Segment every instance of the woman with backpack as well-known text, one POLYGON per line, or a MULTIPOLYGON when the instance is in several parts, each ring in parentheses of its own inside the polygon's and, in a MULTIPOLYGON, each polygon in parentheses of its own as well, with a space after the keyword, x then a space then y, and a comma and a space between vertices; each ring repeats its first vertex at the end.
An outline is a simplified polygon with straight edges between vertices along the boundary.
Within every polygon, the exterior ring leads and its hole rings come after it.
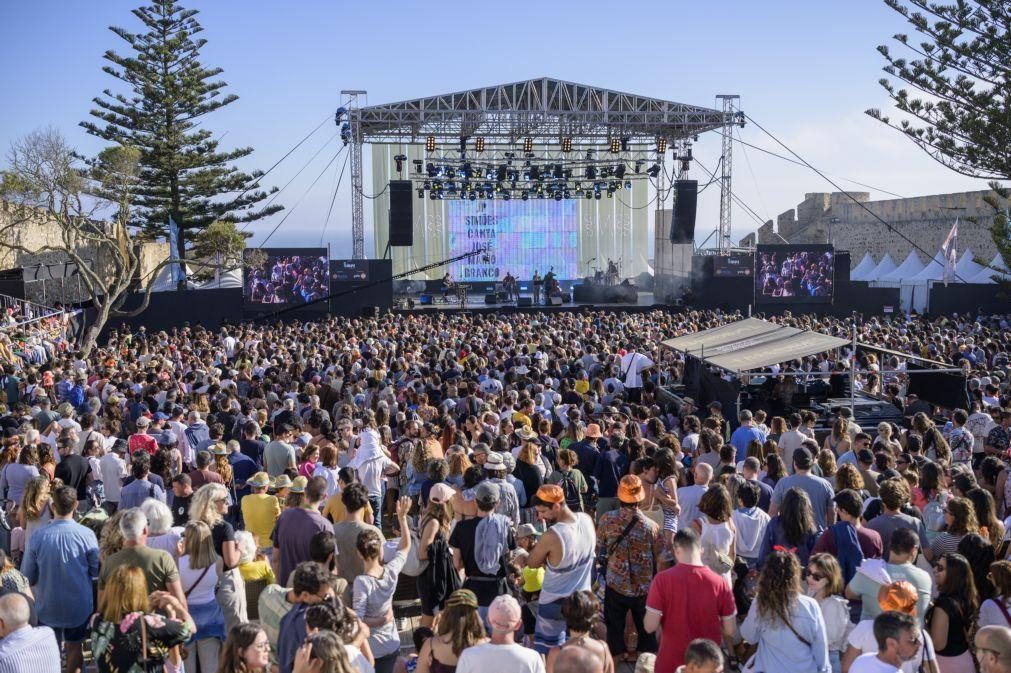
POLYGON ((428 565, 417 577, 417 587, 422 609, 421 626, 432 628, 434 621, 436 608, 444 608, 446 599, 459 585, 459 578, 457 574, 455 583, 449 581, 456 572, 448 545, 452 515, 450 504, 455 494, 454 490, 445 483, 434 484, 429 493, 428 504, 418 523, 418 546, 416 552, 418 560, 428 565))
POLYGON ((585 511, 584 502, 584 495, 590 490, 585 477, 577 467, 578 463, 578 455, 570 449, 561 449, 557 455, 557 462, 558 468, 548 476, 546 483, 560 485, 565 495, 566 503, 570 510, 577 512, 585 511))

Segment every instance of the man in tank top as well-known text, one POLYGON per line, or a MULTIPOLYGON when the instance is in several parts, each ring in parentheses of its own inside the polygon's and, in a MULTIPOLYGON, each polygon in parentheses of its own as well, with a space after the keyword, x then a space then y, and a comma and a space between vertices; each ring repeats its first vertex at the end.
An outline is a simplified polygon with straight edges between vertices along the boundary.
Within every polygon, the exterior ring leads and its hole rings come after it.
POLYGON ((591 576, 596 544, 596 534, 593 521, 588 514, 572 512, 566 505, 563 489, 557 485, 544 485, 539 488, 531 501, 536 509, 538 516, 550 526, 529 555, 528 566, 535 569, 544 567, 545 571, 535 624, 535 649, 546 655, 551 648, 562 644, 566 639, 565 621, 561 614, 562 599, 578 591, 591 589, 591 576))

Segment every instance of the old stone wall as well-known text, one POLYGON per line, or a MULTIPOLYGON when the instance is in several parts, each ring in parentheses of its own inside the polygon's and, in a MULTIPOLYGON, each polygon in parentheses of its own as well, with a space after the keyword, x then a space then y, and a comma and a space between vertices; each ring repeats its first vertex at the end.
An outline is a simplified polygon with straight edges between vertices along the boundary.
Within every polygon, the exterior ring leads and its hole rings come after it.
MULTIPOLYGON (((814 193, 805 195, 805 200, 794 210, 786 211, 777 218, 777 232, 792 244, 815 243, 833 243, 837 248, 850 251, 852 263, 857 264, 868 251, 877 262, 887 251, 897 262, 905 258, 913 248, 912 240, 927 253, 918 251, 921 256, 932 257, 940 248, 956 217, 960 220, 958 245, 959 253, 970 247, 975 255, 989 261, 997 252, 989 231, 995 212, 984 200, 990 190, 877 201, 870 201, 867 192, 850 194, 892 227, 884 225, 843 193, 814 193)), ((758 230, 758 244, 782 244, 768 223, 758 230)))

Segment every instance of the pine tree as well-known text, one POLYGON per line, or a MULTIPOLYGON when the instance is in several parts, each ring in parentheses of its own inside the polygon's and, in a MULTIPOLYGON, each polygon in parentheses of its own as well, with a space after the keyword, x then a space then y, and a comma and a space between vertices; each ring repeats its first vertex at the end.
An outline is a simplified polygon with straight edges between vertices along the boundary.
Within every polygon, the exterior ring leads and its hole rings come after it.
POLYGON ((206 116, 238 99, 235 94, 224 94, 226 83, 218 78, 223 69, 205 67, 200 61, 200 51, 207 41, 197 36, 204 30, 196 18, 197 10, 181 8, 174 0, 152 0, 152 4, 132 10, 147 31, 138 34, 119 27, 110 27, 132 50, 128 56, 109 49, 103 71, 128 86, 127 95, 107 89, 96 99, 91 115, 98 120, 80 123, 89 133, 120 145, 134 147, 140 152, 140 182, 134 201, 134 224, 150 235, 167 235, 170 215, 180 230, 173 256, 184 259, 188 240, 216 221, 250 222, 281 210, 281 205, 256 207, 268 195, 257 183, 263 172, 243 173, 233 163, 253 153, 251 146, 221 152, 213 132, 207 127, 206 116))
MULTIPOLYGON (((1005 262, 1011 264, 1011 243, 1008 219, 1008 191, 1000 183, 1011 180, 1011 4, 1006 0, 959 0, 952 4, 933 3, 928 0, 884 0, 888 6, 906 18, 923 40, 918 43, 905 34, 897 34, 893 38, 914 56, 910 59, 893 55, 887 46, 877 47, 887 63, 883 70, 891 77, 902 81, 913 90, 897 89, 887 77, 879 81, 904 117, 895 122, 876 109, 867 110, 868 114, 904 134, 936 161, 961 174, 989 180, 993 193, 986 199, 995 212, 991 235, 1005 262)), ((1001 283, 1011 292, 1011 279, 1005 277, 1001 283)))

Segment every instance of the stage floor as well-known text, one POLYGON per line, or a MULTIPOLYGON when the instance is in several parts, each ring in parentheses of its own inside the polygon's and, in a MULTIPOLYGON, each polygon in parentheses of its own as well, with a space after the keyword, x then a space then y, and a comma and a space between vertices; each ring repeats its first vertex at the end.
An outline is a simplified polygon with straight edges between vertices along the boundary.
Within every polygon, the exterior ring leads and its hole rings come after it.
POLYGON ((536 305, 518 307, 516 302, 502 302, 493 305, 484 303, 484 295, 469 296, 465 305, 462 305, 451 296, 448 302, 443 303, 440 295, 435 298, 436 303, 431 305, 420 305, 417 295, 410 298, 414 301, 414 308, 407 308, 395 301, 394 312, 399 313, 454 312, 479 312, 483 313, 506 312, 536 312, 568 311, 589 308, 604 310, 645 310, 665 306, 657 303, 652 292, 637 292, 637 303, 610 303, 570 302, 552 306, 536 305))

